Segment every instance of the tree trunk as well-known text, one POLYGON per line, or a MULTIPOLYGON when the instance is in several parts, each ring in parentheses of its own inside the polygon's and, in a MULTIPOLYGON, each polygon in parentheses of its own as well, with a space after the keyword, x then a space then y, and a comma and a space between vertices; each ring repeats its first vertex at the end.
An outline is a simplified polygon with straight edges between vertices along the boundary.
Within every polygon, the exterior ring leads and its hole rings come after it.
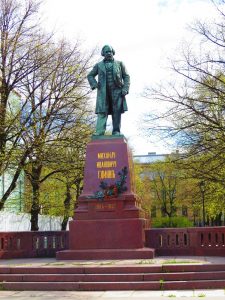
POLYGON ((70 190, 70 185, 68 184, 67 183, 66 188, 67 188, 65 201, 64 202, 64 215, 63 220, 61 224, 61 230, 64 231, 66 230, 69 218, 70 208, 71 200, 72 198, 70 190))
POLYGON ((39 184, 33 183, 32 186, 33 195, 32 196, 31 216, 31 231, 37 231, 39 230, 38 223, 38 216, 40 211, 39 198, 40 192, 40 188, 39 184))
POLYGON ((83 178, 82 179, 78 179, 75 183, 76 187, 76 196, 74 205, 74 209, 75 211, 78 205, 78 198, 80 195, 82 191, 83 187, 82 185, 81 187, 81 183, 83 178))
POLYGON ((5 148, 6 144, 6 134, 5 130, 6 126, 6 110, 8 98, 9 93, 8 93, 6 85, 4 80, 1 80, 0 83, 0 122, 0 154, 4 157, 5 148))
POLYGON ((38 217, 40 210, 39 200, 40 194, 40 179, 42 167, 41 165, 35 166, 33 164, 32 169, 32 178, 31 182, 32 188, 32 197, 31 216, 31 231, 37 231, 39 230, 38 221, 38 217))

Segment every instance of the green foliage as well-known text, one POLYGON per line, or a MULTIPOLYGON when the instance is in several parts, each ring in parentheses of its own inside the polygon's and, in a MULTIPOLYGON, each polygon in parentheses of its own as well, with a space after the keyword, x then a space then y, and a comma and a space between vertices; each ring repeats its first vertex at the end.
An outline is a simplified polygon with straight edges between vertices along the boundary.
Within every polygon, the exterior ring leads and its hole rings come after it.
POLYGON ((155 218, 152 220, 152 227, 155 228, 176 228, 191 227, 193 226, 193 222, 189 220, 185 217, 180 216, 176 217, 170 217, 172 218, 167 217, 155 218))
MULTIPOLYGON (((192 208, 197 211, 198 210, 202 211, 202 194, 200 188, 200 182, 204 180, 205 186, 205 190, 204 195, 206 215, 212 221, 221 219, 220 215, 225 209, 225 193, 224 184, 219 181, 220 180, 211 181, 209 177, 213 176, 213 172, 214 166, 217 170, 217 161, 206 163, 204 167, 202 166, 204 158, 201 155, 201 158, 197 157, 189 158, 184 160, 179 163, 181 168, 183 169, 185 175, 188 179, 188 184, 185 184, 183 188, 190 191, 189 192, 190 199, 189 203, 192 203, 192 208), (203 180, 201 176, 200 172, 204 172, 207 174, 203 180)), ((219 178, 224 178, 224 175, 222 175, 225 169, 223 165, 221 164, 220 170, 216 171, 219 178)), ((218 225, 220 225, 218 221, 218 225)))
MULTIPOLYGON (((66 202, 66 208, 68 212, 73 187, 81 183, 82 179, 80 175, 84 166, 79 167, 79 174, 74 174, 74 165, 78 164, 72 160, 68 162, 69 150, 80 153, 84 146, 91 131, 92 115, 88 95, 90 91, 86 83, 86 77, 90 61, 93 53, 84 53, 79 42, 71 43, 63 39, 57 41, 52 33, 43 33, 39 21, 39 7, 42 1, 36 0, 19 1, 15 0, 0 1, 0 35, 1 39, 0 48, 1 57, 0 62, 1 75, 0 82, 0 175, 11 172, 8 186, 0 201, 0 211, 4 206, 6 201, 15 189, 20 173, 24 170, 26 178, 30 185, 27 208, 31 215, 32 230, 38 230, 38 215, 42 210, 57 214, 61 213, 55 209, 54 201, 66 202), (64 188, 60 187, 58 193, 55 188, 57 184, 50 182, 50 177, 60 172, 64 174, 59 179, 64 182, 64 188), (68 151, 63 151, 67 146, 68 151), (42 192, 46 189, 46 193, 42 192)), ((83 161, 83 153, 79 157, 76 161, 83 161)), ((76 187, 76 197, 79 192, 76 187)))
POLYGON ((134 164, 134 174, 135 180, 136 192, 138 196, 141 201, 141 205, 144 210, 146 213, 146 215, 150 217, 151 206, 152 202, 151 191, 150 180, 147 176, 143 176, 145 169, 144 167, 137 164, 134 164))
MULTIPOLYGON (((40 213, 46 215, 57 216, 61 216, 63 215, 64 207, 64 202, 66 191, 65 185, 60 181, 54 178, 54 176, 49 178, 41 184, 40 189, 39 201, 40 209, 40 213)), ((26 211, 29 212, 31 211, 32 201, 32 192, 30 183, 27 182, 25 190, 25 203, 26 211)), ((50 171, 49 168, 45 167, 42 173, 46 173, 50 171)), ((72 211, 71 214, 72 216, 72 211)))
MULTIPOLYGON (((160 161, 146 165, 135 165, 137 188, 137 192, 142 201, 142 206, 149 216, 152 208, 156 209, 156 215, 159 216, 160 210, 167 218, 154 219, 155 227, 188 227, 193 225, 185 222, 186 218, 176 221, 176 215, 179 215, 183 206, 185 206, 189 212, 188 216, 194 219, 195 224, 202 222, 203 200, 203 196, 200 187, 200 180, 193 169, 202 169, 201 165, 198 161, 199 157, 181 159, 171 155, 164 161, 160 161), (168 220, 174 220, 173 225, 172 226, 168 220)), ((223 184, 217 181, 204 180, 205 184, 204 200, 207 225, 214 225, 218 226, 222 225, 222 213, 225 209, 225 192, 223 184)), ((206 165, 205 169, 210 174, 210 166, 206 165)), ((221 173, 223 168, 221 164, 221 173)))
POLYGON ((143 259, 145 260, 140 260, 136 263, 139 264, 148 264, 146 265, 150 264, 154 264, 154 260, 150 259, 143 259))
MULTIPOLYGON (((193 38, 183 47, 181 52, 171 59, 171 68, 174 73, 171 81, 163 80, 154 87, 147 88, 145 92, 147 98, 158 101, 159 107, 166 107, 153 114, 149 114, 147 122, 148 134, 153 135, 159 134, 160 138, 168 138, 171 145, 171 140, 173 140, 182 153, 183 170, 185 171, 186 177, 206 182, 205 202, 207 219, 213 219, 219 222, 224 211, 225 195, 224 191, 225 183, 225 113, 225 86, 224 59, 221 55, 224 48, 224 40, 220 36, 224 34, 225 20, 225 16, 223 12, 225 1, 212 1, 218 14, 215 18, 215 22, 209 22, 206 20, 198 20, 191 25, 192 32, 197 42, 193 48, 192 46, 193 38)), ((195 196, 192 201, 196 209, 202 207, 202 196, 195 184, 195 196)))
POLYGON ((168 260, 162 263, 163 265, 170 264, 192 264, 196 263, 196 264, 200 262, 188 260, 182 260, 184 261, 175 259, 171 259, 169 260, 168 260))
POLYGON ((159 280, 160 288, 162 291, 164 288, 164 282, 166 282, 162 279, 159 280))
POLYGON ((206 295, 202 293, 203 294, 199 294, 198 297, 206 297, 206 295))

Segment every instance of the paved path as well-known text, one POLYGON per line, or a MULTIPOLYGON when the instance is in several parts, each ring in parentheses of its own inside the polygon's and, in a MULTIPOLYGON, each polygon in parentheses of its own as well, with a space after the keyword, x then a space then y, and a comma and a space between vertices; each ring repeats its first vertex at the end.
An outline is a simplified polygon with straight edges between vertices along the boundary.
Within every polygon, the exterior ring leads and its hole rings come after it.
POLYGON ((34 266, 39 266, 37 267, 46 266, 63 266, 61 267, 68 266, 99 266, 110 265, 114 266, 125 265, 150 265, 173 264, 183 264, 187 263, 188 264, 192 263, 200 264, 204 263, 211 264, 225 264, 225 257, 215 257, 193 256, 161 256, 153 259, 121 260, 57 260, 54 258, 38 258, 16 259, 0 259, 0 266, 27 266, 25 265, 34 266))
POLYGON ((220 299, 225 299, 225 294, 224 290, 197 290, 193 291, 187 290, 188 291, 183 291, 116 291, 94 292, 81 292, 71 291, 67 292, 59 291, 19 291, 0 291, 0 300, 25 300, 29 299, 38 300, 52 300, 50 299, 58 300, 62 299, 63 300, 120 300, 160 300, 180 298, 185 299, 205 299, 209 300, 220 299))

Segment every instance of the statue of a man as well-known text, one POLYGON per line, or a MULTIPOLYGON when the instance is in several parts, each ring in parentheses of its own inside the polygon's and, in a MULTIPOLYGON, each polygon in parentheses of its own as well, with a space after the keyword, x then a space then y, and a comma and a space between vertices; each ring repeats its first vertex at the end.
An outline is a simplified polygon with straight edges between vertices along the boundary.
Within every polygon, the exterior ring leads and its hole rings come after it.
POLYGON ((103 60, 95 65, 87 77, 90 85, 93 90, 97 88, 97 93, 96 108, 95 113, 98 115, 95 135, 104 135, 106 128, 106 126, 108 115, 112 115, 112 120, 113 128, 112 135, 120 135, 121 121, 121 113, 127 112, 127 105, 125 97, 129 91, 130 82, 130 78, 124 65, 121 61, 114 60, 115 51, 111 46, 105 45, 102 49, 101 54, 104 58, 103 60), (94 78, 98 75, 98 81, 94 78))

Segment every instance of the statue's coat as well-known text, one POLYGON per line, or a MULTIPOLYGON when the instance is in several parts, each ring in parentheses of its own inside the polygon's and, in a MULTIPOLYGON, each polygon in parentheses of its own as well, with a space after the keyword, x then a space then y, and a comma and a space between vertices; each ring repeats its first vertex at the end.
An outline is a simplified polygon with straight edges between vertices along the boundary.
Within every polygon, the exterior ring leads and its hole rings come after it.
MULTIPOLYGON (((101 113, 112 114, 109 106, 107 102, 106 85, 106 70, 104 60, 95 65, 87 77, 90 85, 92 89, 97 87, 97 92, 96 107, 95 112, 96 114, 101 113), (98 83, 95 78, 98 74, 98 83)), ((113 109, 121 112, 122 113, 128 110, 126 101, 125 96, 122 96, 122 90, 125 90, 128 94, 130 83, 130 77, 123 63, 120 61, 113 60, 113 76, 114 80, 115 88, 113 92, 114 97, 113 98, 113 109)))

